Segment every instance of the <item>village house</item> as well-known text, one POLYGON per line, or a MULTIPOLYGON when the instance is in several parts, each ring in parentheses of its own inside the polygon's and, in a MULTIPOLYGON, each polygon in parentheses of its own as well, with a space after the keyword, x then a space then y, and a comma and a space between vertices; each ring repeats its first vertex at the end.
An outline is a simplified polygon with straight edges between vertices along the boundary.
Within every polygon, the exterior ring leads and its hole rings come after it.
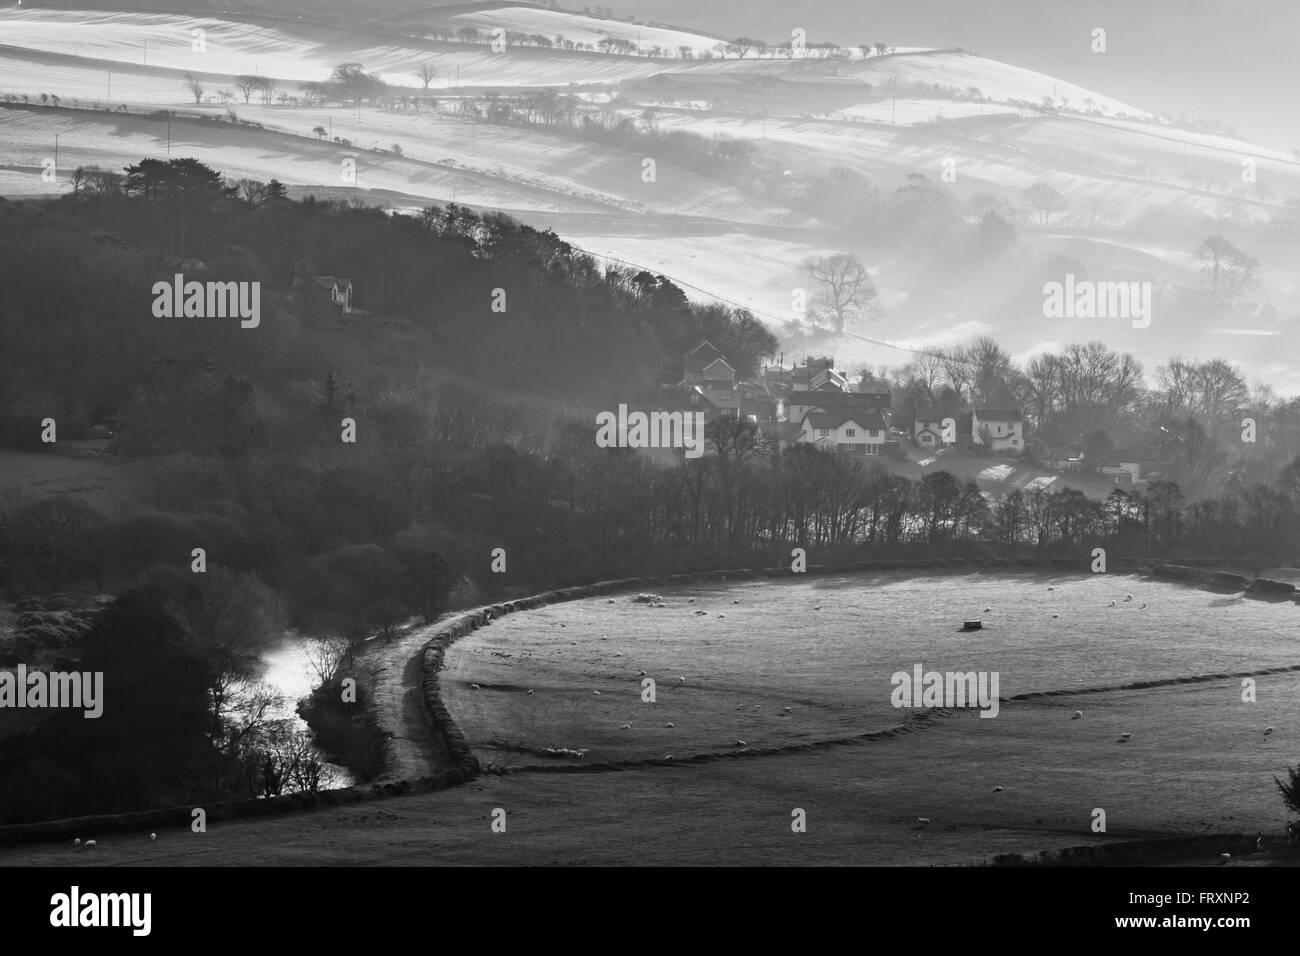
POLYGON ((1019 410, 978 409, 973 412, 971 439, 973 444, 980 445, 995 451, 1009 450, 1024 451, 1023 416, 1019 410))
POLYGON ((733 390, 736 385, 736 372, 720 351, 706 340, 701 340, 685 355, 683 364, 684 376, 680 384, 684 387, 700 387, 709 391, 720 391, 733 390))
POLYGON ((938 449, 945 446, 943 420, 951 417, 954 421, 954 428, 950 435, 955 441, 955 428, 957 413, 931 405, 918 404, 914 414, 912 438, 919 447, 930 449, 938 449))
POLYGON ((841 410, 831 412, 813 411, 804 415, 801 421, 800 442, 810 443, 824 450, 853 455, 876 455, 881 453, 888 439, 886 422, 879 413, 857 413, 841 410))
POLYGON ((351 279, 332 276, 313 276, 310 281, 303 284, 304 295, 315 304, 326 304, 339 308, 343 314, 350 314, 353 310, 352 302, 353 290, 351 279))

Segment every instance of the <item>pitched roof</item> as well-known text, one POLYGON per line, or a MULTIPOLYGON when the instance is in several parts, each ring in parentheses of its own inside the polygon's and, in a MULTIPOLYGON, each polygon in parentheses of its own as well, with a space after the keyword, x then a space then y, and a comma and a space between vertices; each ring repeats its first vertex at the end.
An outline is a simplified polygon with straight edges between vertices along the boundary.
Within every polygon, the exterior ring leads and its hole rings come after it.
POLYGON ((978 409, 973 413, 980 419, 986 421, 996 420, 997 421, 1017 422, 1023 420, 1022 413, 1018 410, 994 409, 978 409))
POLYGON ((336 285, 342 289, 350 287, 351 283, 350 279, 341 277, 327 276, 314 276, 312 280, 325 289, 331 289, 336 285))
POLYGON ((839 409, 828 412, 808 412, 802 420, 815 428, 838 428, 847 423, 854 423, 865 429, 872 430, 883 429, 887 426, 880 414, 856 412, 845 409, 839 409))

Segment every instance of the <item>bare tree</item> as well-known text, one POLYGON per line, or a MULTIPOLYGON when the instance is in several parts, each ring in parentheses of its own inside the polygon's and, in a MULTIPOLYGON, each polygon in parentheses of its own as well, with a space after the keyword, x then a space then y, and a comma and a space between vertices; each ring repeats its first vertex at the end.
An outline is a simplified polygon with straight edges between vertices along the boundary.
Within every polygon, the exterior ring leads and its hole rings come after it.
POLYGON ((431 83, 438 75, 437 69, 430 64, 421 64, 414 72, 416 77, 422 82, 423 89, 427 91, 431 83))
POLYGON ((201 103, 205 90, 204 86, 192 73, 185 73, 183 79, 185 87, 194 98, 196 104, 201 103))
POLYGON ((1045 182, 1037 182, 1024 190, 1023 195, 1042 215, 1041 225, 1046 226, 1050 223, 1050 216, 1052 212, 1068 208, 1068 204, 1061 193, 1045 182))
POLYGON ((842 334, 846 319, 858 315, 876 299, 876 292, 867 270, 856 257, 849 253, 838 253, 826 258, 809 257, 801 266, 802 272, 822 284, 821 300, 834 320, 834 332, 842 334))
POLYGON ((1202 242, 1193 256, 1200 263, 1202 276, 1215 300, 1220 303, 1225 303, 1240 293, 1255 279, 1261 267, 1257 259, 1243 252, 1222 236, 1212 234, 1202 242))

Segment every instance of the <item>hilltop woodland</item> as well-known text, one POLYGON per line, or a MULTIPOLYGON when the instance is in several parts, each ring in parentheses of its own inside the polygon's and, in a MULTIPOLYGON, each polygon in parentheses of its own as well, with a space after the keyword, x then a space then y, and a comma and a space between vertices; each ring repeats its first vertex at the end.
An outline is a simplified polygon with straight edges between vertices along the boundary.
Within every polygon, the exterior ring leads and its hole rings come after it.
MULTIPOLYGON (((0 489, 0 584, 21 613, 12 646, 0 648, 0 667, 20 661, 104 671, 108 695, 138 706, 108 706, 98 721, 67 713, 19 725, 0 735, 0 823, 319 787, 319 756, 265 719, 265 699, 234 692, 249 679, 260 648, 286 626, 335 639, 321 675, 336 682, 351 641, 476 600, 606 578, 788 562, 791 546, 807 547, 811 561, 871 555, 1083 555, 1098 545, 1129 555, 1227 555, 1268 566, 1293 557, 1300 488, 1300 418, 1294 401, 1254 404, 1263 440, 1245 470, 1222 434, 1234 402, 1209 403, 1201 391, 1148 393, 1135 362, 1094 343, 1073 347, 1038 370, 1018 370, 989 341, 896 371, 898 399, 981 400, 1051 372, 1041 405, 1025 407, 1038 429, 1062 418, 1121 433, 1162 421, 1181 434, 1183 487, 1167 481, 1095 501, 1076 491, 1008 495, 994 503, 944 471, 914 481, 887 468, 797 445, 777 452, 745 421, 712 422, 705 457, 675 462, 594 444, 594 412, 626 402, 652 402, 688 347, 707 337, 749 378, 777 353, 777 340, 747 312, 692 303, 664 277, 604 267, 550 233, 450 205, 407 217, 339 202, 288 202, 277 184, 232 184, 195 160, 145 161, 120 174, 85 170, 77 195, 0 206, 0 454, 68 455, 83 438, 112 430, 102 467, 129 475, 127 501, 43 496, 12 484, 0 489), (154 318, 152 285, 180 271, 189 279, 262 282, 260 325, 241 329, 238 318, 154 318), (403 329, 341 328, 303 293, 315 274, 350 277, 367 314, 406 319, 403 329), (90 594, 117 596, 98 613, 82 613, 90 594), (41 443, 42 419, 56 420, 58 443, 41 443), (192 549, 206 550, 207 573, 192 574, 192 549), (343 419, 356 420, 356 442, 341 441, 343 419), (491 572, 495 548, 506 549, 506 570, 491 572), (496 289, 505 289, 506 312, 492 311, 496 289)), ((372 761, 375 742, 340 734, 354 766, 372 761)))

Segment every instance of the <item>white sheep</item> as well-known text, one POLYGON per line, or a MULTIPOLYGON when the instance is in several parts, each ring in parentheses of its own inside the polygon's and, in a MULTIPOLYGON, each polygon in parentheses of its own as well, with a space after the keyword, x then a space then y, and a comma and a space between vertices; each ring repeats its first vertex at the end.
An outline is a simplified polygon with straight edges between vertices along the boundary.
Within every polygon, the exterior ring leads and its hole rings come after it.
POLYGON ((923 828, 929 826, 931 822, 930 818, 922 817, 917 817, 916 822, 919 826, 923 828))
POLYGON ((482 688, 476 683, 471 683, 470 688, 475 690, 479 690, 482 688))
POLYGON ((664 727, 670 729, 675 727, 675 724, 671 722, 667 722, 664 727))
POLYGON ((1050 616, 1054 619, 1055 619, 1059 618, 1059 614, 1054 613, 1050 616))
POLYGON ((685 683, 686 681, 685 677, 679 677, 678 679, 679 683, 685 683))
POLYGON ((601 696, 601 692, 597 690, 598 691, 593 691, 594 696, 601 696))
POLYGON ((534 689, 530 689, 527 691, 527 695, 533 695, 534 693, 534 689))
POLYGON ((747 743, 743 740, 737 739, 735 742, 735 746, 742 747, 748 747, 747 743))
POLYGON ((150 835, 150 841, 156 841, 157 837, 157 836, 156 832, 151 832, 150 835))
POLYGON ((1274 728, 1270 726, 1263 731, 1265 736, 1269 735, 1273 732, 1274 728))
POLYGON ((1070 719, 1079 719, 1083 717, 1083 712, 1080 710, 1076 710, 1072 718, 1070 719))
POLYGON ((1004 788, 1001 786, 996 786, 993 789, 993 793, 1002 792, 1004 788))
POLYGON ((84 847, 87 849, 93 849, 97 847, 97 841, 93 839, 85 841, 84 847))
POLYGON ((74 841, 74 846, 80 847, 78 846, 80 846, 82 842, 80 838, 75 838, 74 841))
POLYGON ((623 724, 625 725, 621 725, 620 729, 625 730, 630 730, 632 725, 628 724, 623 724))

